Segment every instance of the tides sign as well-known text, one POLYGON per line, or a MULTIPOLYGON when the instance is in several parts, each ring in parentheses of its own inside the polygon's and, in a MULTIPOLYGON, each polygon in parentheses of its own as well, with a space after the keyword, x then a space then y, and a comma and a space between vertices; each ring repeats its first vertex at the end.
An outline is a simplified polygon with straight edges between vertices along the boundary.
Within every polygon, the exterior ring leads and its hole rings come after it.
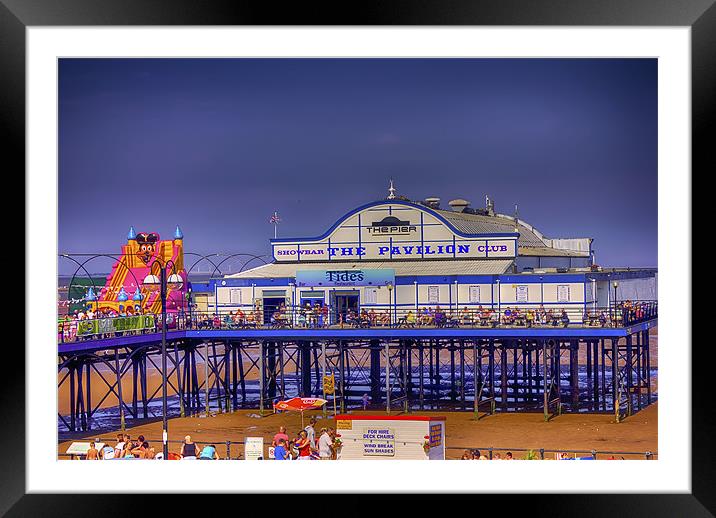
POLYGON ((297 287, 314 286, 385 286, 395 283, 395 269, 354 269, 352 270, 297 270, 296 275, 296 283, 297 287))

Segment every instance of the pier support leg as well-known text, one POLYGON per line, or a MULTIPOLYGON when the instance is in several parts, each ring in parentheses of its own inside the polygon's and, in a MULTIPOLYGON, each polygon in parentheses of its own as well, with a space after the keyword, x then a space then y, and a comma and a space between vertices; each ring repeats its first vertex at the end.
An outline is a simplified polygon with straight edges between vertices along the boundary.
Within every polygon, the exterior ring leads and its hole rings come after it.
POLYGON ((264 349, 264 343, 262 340, 259 344, 259 407, 260 415, 263 415, 265 403, 264 400, 265 374, 264 349))
POLYGON ((306 397, 310 397, 312 388, 311 377, 311 355, 312 343, 308 342, 300 342, 300 358, 301 362, 300 367, 301 379, 301 396, 306 397))
POLYGON ((548 383, 547 379, 548 375, 548 362, 547 345, 545 339, 542 342, 543 371, 543 405, 544 421, 549 421, 549 402, 548 383))
POLYGON ((377 404, 381 398, 381 387, 380 378, 381 374, 380 363, 382 351, 378 340, 371 340, 369 345, 370 355, 370 383, 371 393, 370 395, 372 404, 377 404))
POLYGON ((578 365, 578 360, 579 340, 572 340, 569 342, 570 352, 570 381, 571 403, 571 411, 575 412, 579 410, 579 400, 578 365))
POLYGON ((618 375, 618 341, 615 339, 611 339, 611 348, 612 362, 611 366, 612 374, 612 392, 613 408, 615 415, 615 419, 618 424, 620 421, 619 388, 618 375))
POLYGON ((120 417, 120 428, 123 433, 125 430, 125 420, 124 407, 122 393, 122 381, 121 370, 119 360, 119 348, 115 348, 115 369, 117 385, 118 401, 118 405, 120 417))
POLYGON ((507 356, 507 342, 501 342, 500 347, 500 364, 501 400, 501 406, 503 411, 507 411, 508 405, 508 378, 507 363, 508 365, 507 356))
POLYGON ((390 372, 390 362, 389 341, 386 340, 384 348, 385 360, 385 382, 386 404, 386 413, 389 414, 390 412, 391 395, 390 372))

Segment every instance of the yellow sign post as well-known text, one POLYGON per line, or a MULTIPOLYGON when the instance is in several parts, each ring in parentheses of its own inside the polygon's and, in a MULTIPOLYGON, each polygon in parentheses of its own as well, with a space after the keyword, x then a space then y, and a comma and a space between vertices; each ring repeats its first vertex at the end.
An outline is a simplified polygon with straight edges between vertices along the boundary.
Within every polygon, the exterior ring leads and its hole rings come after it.
POLYGON ((324 395, 333 394, 334 417, 336 414, 336 407, 335 384, 335 378, 333 372, 329 375, 325 375, 323 378, 323 389, 324 395))

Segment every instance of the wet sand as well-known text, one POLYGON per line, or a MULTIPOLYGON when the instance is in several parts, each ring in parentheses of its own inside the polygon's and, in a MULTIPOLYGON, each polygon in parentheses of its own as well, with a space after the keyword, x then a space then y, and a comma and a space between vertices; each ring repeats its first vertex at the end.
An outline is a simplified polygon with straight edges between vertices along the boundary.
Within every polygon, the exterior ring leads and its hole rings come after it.
MULTIPOLYGON (((643 459, 645 451, 658 452, 657 428, 658 404, 653 404, 616 425, 612 414, 564 414, 544 423, 542 413, 495 414, 475 421, 472 412, 415 412, 411 415, 446 415, 446 459, 459 459, 465 448, 562 449, 638 452, 642 455, 624 455, 628 459, 643 459)), ((248 436, 262 436, 267 446, 280 426, 286 426, 289 434, 294 436, 301 428, 301 418, 299 413, 266 414, 257 419, 258 410, 243 410, 226 414, 213 414, 208 417, 188 417, 171 419, 169 423, 169 441, 181 441, 187 433, 199 444, 215 443, 221 458, 226 456, 226 441, 242 441, 248 436)), ((161 421, 126 429, 131 436, 144 435, 157 450, 161 450, 161 421)), ((320 411, 305 414, 306 424, 310 415, 321 417, 316 427, 333 426, 333 418, 323 419, 320 411)), ((230 458, 236 458, 244 452, 241 445, 232 445, 230 458)), ((59 443, 58 453, 65 452, 71 441, 59 443)), ((358 411, 353 414, 387 415, 377 411, 366 412, 358 411)), ((103 438, 116 437, 116 431, 99 434, 103 438)), ((170 451, 179 451, 179 443, 170 443, 170 451)), ((83 437, 92 441, 98 434, 88 435, 83 437)), ((514 451, 515 458, 521 458, 524 454, 514 451)), ((554 458, 554 453, 548 453, 545 458, 554 458)), ((395 412, 390 415, 403 415, 395 412)))

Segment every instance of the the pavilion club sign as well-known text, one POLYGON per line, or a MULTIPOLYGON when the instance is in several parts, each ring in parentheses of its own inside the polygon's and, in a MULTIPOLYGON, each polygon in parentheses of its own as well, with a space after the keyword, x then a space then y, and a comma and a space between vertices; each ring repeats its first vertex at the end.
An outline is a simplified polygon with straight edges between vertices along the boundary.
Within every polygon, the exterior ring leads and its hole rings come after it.
POLYGON ((417 226, 412 224, 408 221, 401 220, 394 216, 387 216, 382 221, 372 222, 372 225, 366 228, 367 232, 372 235, 387 235, 385 234, 394 235, 396 234, 401 235, 408 235, 414 232, 417 232, 417 226))

